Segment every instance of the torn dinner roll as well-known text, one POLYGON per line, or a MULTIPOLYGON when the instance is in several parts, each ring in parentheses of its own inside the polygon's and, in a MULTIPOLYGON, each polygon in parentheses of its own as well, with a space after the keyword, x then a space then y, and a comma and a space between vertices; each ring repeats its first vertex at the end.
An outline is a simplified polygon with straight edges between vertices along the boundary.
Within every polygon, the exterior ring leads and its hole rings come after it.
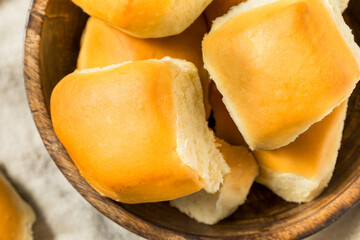
MULTIPOLYGON (((213 21, 217 18, 222 16, 226 14, 231 8, 247 1, 248 0, 215 0, 206 8, 205 13, 205 15, 208 22, 209 26, 211 26, 213 21)), ((332 1, 334 2, 341 12, 344 12, 348 6, 349 0, 336 0, 332 1)))
POLYGON ((204 117, 205 113, 200 80, 195 66, 187 61, 165 58, 161 60, 149 60, 129 62, 102 68, 89 69, 75 72, 65 77, 55 88, 51 97, 51 116, 55 132, 84 178, 102 195, 124 203, 140 203, 172 200, 198 191, 203 188, 208 192, 216 192, 222 183, 224 174, 228 173, 229 169, 215 143, 215 138, 204 117))
POLYGON ((248 151, 246 147, 238 146, 232 146, 222 140, 218 139, 219 148, 231 170, 225 177, 223 185, 218 192, 213 194, 202 191, 171 201, 170 204, 178 209, 182 212, 201 223, 212 225, 229 216, 236 211, 237 208, 244 203, 254 181, 258 174, 258 166, 252 154, 248 151))

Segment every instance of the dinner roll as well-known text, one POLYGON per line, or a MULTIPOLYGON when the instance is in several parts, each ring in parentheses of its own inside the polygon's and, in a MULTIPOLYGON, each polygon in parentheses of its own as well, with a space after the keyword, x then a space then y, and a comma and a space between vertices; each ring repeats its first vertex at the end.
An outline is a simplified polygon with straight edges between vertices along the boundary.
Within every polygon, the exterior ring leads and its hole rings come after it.
MULTIPOLYGON (((206 8, 205 12, 205 15, 209 25, 210 26, 215 19, 222 16, 228 12, 231 8, 231 7, 239 5, 239 4, 248 1, 246 0, 215 0, 206 8)), ((345 11, 348 5, 349 1, 350 0, 333 0, 339 5, 337 5, 340 9, 341 12, 345 11)))
POLYGON ((203 14, 185 31, 181 34, 176 36, 158 39, 139 39, 130 36, 93 17, 89 18, 82 36, 81 45, 77 65, 78 69, 83 69, 99 67, 103 67, 114 64, 130 61, 153 59, 161 59, 167 56, 180 59, 184 59, 195 64, 198 69, 202 85, 206 112, 209 117, 210 111, 208 100, 208 95, 209 79, 207 71, 204 69, 203 64, 201 48, 201 42, 205 33, 207 32, 207 26, 203 14))
POLYGON ((140 38, 158 38, 176 35, 182 32, 187 28, 199 17, 206 7, 210 4, 212 0, 198 0, 194 1, 184 0, 114 0, 71 0, 77 5, 83 9, 88 14, 103 20, 117 27, 128 34, 140 38))
POLYGON ((182 212, 199 222, 212 225, 229 216, 236 211, 237 208, 244 203, 254 181, 258 174, 258 166, 252 154, 244 147, 238 147, 232 146, 218 138, 219 148, 231 170, 231 172, 224 177, 224 183, 218 192, 214 194, 207 193, 203 190, 194 194, 177 199, 170 202, 171 205, 177 208, 182 212))
MULTIPOLYGON (((327 116, 321 121, 312 126, 291 144, 276 150, 265 151, 261 150, 254 152, 255 157, 259 164, 260 168, 260 174, 256 181, 268 187, 275 193, 287 201, 296 202, 307 202, 312 200, 318 196, 328 184, 333 172, 341 140, 343 125, 346 113, 346 101, 336 108, 327 116)), ((236 127, 233 123, 220 98, 215 96, 219 96, 213 84, 211 83, 210 96, 215 124, 216 135, 220 134, 230 140, 235 138, 242 146, 240 134, 236 127), (228 127, 223 127, 217 128, 218 123, 228 127)))
POLYGON ((344 122, 346 116, 347 104, 347 100, 338 107, 334 109, 332 113, 324 118, 321 122, 315 124, 307 131, 301 135, 296 141, 285 147, 276 150, 268 151, 254 151, 255 156, 260 165, 260 174, 256 181, 268 187, 279 196, 288 201, 293 202, 308 202, 319 196, 329 182, 333 173, 341 141, 344 122))
POLYGON ((0 235, 0 239, 5 240, 33 240, 32 226, 35 221, 35 215, 32 209, 19 195, 10 183, 0 171, 0 235))
POLYGON ((328 0, 250 0, 235 7, 224 16, 215 20, 210 33, 205 38, 203 42, 203 53, 205 66, 223 96, 223 100, 232 117, 247 143, 252 150, 271 150, 285 146, 292 142, 313 124, 321 120, 337 106, 350 96, 360 76, 359 64, 360 60, 359 48, 356 44, 350 30, 337 9, 331 6, 328 0))
POLYGON ((214 82, 211 82, 209 92, 209 102, 211 106, 213 119, 215 120, 215 124, 214 128, 216 136, 235 146, 247 146, 245 141, 234 122, 230 116, 222 100, 222 94, 218 91, 214 82))
POLYGON ((215 137, 208 127, 204 117, 205 111, 203 106, 201 86, 196 67, 190 62, 168 58, 161 60, 147 60, 124 63, 107 67, 77 71, 65 77, 54 89, 51 98, 51 114, 54 130, 84 178, 102 195, 124 203, 138 203, 163 201, 178 198, 198 191, 203 188, 209 192, 216 192, 223 181, 223 176, 229 169, 215 143, 215 137))

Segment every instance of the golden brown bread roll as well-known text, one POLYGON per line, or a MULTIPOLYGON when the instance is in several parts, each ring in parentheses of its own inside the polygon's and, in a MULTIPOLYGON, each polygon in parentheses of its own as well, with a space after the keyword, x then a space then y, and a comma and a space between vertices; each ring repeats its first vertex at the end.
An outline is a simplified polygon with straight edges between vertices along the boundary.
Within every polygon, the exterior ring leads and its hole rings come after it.
POLYGON ((182 0, 104 0, 71 0, 77 5, 90 15, 103 20, 117 27, 128 34, 140 38, 160 38, 179 34, 191 25, 201 14, 206 7, 210 4, 212 0, 198 0, 194 1, 182 0))
POLYGON ((218 192, 214 194, 207 193, 203 190, 199 192, 171 201, 170 204, 189 216, 193 218, 199 222, 212 225, 229 216, 236 211, 237 208, 244 203, 252 185, 259 172, 258 166, 254 158, 246 147, 238 146, 232 146, 220 139, 216 139, 219 144, 219 149, 231 170, 224 178, 224 183, 218 192))
POLYGON ((347 100, 338 107, 334 109, 332 113, 325 117, 322 121, 315 124, 294 142, 286 146, 276 150, 268 151, 255 151, 254 153, 260 166, 260 174, 256 181, 268 187, 275 193, 284 199, 291 202, 308 202, 319 196, 329 182, 333 173, 341 142, 342 134, 347 107, 347 100))
POLYGON ((200 82, 196 67, 189 62, 167 58, 161 60, 150 60, 130 62, 102 68, 77 71, 65 77, 55 88, 51 97, 51 116, 55 132, 85 179, 99 192, 103 195, 124 203, 138 203, 163 201, 178 198, 198 191, 203 188, 209 192, 216 192, 223 181, 223 177, 229 170, 221 154, 216 148, 214 135, 207 126, 200 82))
POLYGON ((331 6, 329 0, 274 0, 270 1, 260 0, 250 0, 233 8, 229 13, 215 21, 210 32, 203 41, 203 53, 205 65, 223 97, 224 102, 232 117, 247 143, 252 150, 260 149, 267 150, 276 149, 287 145, 293 141, 313 124, 319 121, 327 115, 337 106, 350 96, 360 76, 359 62, 360 50, 354 41, 350 30, 344 22, 339 11, 331 6))
POLYGON ((90 17, 82 36, 81 46, 79 54, 77 66, 79 70, 88 68, 103 67, 124 62, 131 61, 153 59, 161 59, 167 56, 180 59, 184 59, 195 64, 198 69, 204 94, 204 100, 206 112, 208 117, 210 113, 210 108, 208 102, 208 95, 209 79, 207 71, 203 68, 203 64, 201 48, 201 42, 205 33, 207 32, 207 27, 204 16, 200 16, 186 31, 176 36, 158 39, 139 39, 130 36, 114 28, 100 20, 90 17))
POLYGON ((29 205, 21 199, 19 195, 2 173, 0 171, 0 239, 5 240, 33 240, 32 226, 35 221, 35 215, 33 211, 29 205))
MULTIPOLYGON (((332 175, 335 165, 341 140, 343 125, 346 114, 346 109, 347 103, 343 102, 340 106, 335 108, 332 113, 319 122, 310 127, 306 132, 302 134, 292 143, 279 149, 267 151, 261 150, 253 152, 260 167, 260 174, 256 181, 268 187, 279 196, 288 201, 295 202, 307 202, 312 200, 318 196, 327 185, 332 175)), ((220 98, 214 96, 221 96, 211 84, 210 97, 210 103, 212 104, 213 114, 216 124, 219 123, 228 127, 215 128, 217 135, 221 135, 231 140, 236 136, 240 146, 244 144, 240 142, 241 135, 231 118, 220 98)))

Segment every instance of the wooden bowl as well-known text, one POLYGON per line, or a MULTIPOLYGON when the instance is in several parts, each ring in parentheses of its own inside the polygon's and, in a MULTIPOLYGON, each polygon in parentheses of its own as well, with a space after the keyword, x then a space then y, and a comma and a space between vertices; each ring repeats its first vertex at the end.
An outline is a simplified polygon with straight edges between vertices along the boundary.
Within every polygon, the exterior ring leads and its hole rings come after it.
MULTIPOLYGON (((321 196, 312 202, 300 205, 283 201, 264 187, 256 184, 253 187, 246 203, 242 206, 230 217, 213 226, 201 224, 185 216, 165 202, 161 203, 130 205, 118 203, 103 197, 93 190, 81 176, 77 169, 53 131, 49 113, 49 100, 53 88, 63 77, 74 70, 79 49, 79 40, 87 18, 85 14, 68 0, 34 0, 29 16, 26 32, 24 65, 26 89, 33 117, 43 141, 52 158, 65 176, 80 194, 96 208, 105 215, 125 228, 144 237, 155 239, 254 239, 300 239, 312 234, 331 224, 360 201, 360 86, 356 89, 350 101, 341 149, 333 178, 329 186, 321 196)), ((359 43, 360 37, 360 1, 352 0, 349 8, 344 15, 348 23, 352 27, 359 43)))

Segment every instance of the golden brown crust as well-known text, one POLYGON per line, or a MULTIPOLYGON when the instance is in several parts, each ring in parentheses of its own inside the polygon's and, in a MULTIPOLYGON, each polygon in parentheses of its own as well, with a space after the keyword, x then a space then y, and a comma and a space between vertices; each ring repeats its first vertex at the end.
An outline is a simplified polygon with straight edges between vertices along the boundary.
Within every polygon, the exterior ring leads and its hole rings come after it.
POLYGON ((162 201, 177 198, 197 191, 202 188, 197 173, 181 161, 177 152, 176 117, 174 107, 173 90, 176 73, 167 62, 150 60, 128 63, 98 71, 74 72, 63 79, 54 89, 51 99, 51 112, 54 129, 58 137, 79 169, 81 173, 94 188, 104 195, 125 203, 137 203, 162 201))
MULTIPOLYGON (((292 143, 279 149, 268 151, 255 151, 254 154, 260 166, 260 174, 256 181, 268 187, 275 193, 287 201, 296 202, 307 202, 312 200, 318 196, 328 184, 335 166, 338 151, 340 144, 347 103, 344 102, 321 121, 312 126, 292 143)), ((236 135, 240 141, 241 135, 236 126, 232 122, 231 118, 220 98, 214 97, 214 91, 217 88, 212 87, 210 91, 210 97, 215 120, 216 123, 220 122, 228 127, 220 127, 220 134, 231 139, 236 135), (219 108, 223 109, 220 115, 219 108)), ((224 155, 225 160, 230 158, 224 155)), ((227 162, 231 168, 232 164, 227 162)), ((226 183, 227 179, 226 176, 224 180, 226 183)))
POLYGON ((203 41, 203 50, 205 65, 220 91, 224 97, 224 102, 231 115, 251 149, 275 149, 286 145, 295 140, 298 135, 305 131, 314 123, 319 121, 351 94, 360 76, 359 66, 353 53, 340 33, 332 16, 321 0, 298 0, 286 1, 282 0, 236 15, 234 10, 227 21, 225 17, 217 21, 212 30, 203 41))
POLYGON ((346 117, 347 101, 336 108, 320 122, 313 125, 307 132, 303 134, 293 143, 287 146, 277 150, 255 152, 255 155, 260 165, 260 173, 256 181, 266 186, 279 196, 287 201, 300 203, 311 201, 320 195, 331 179, 335 166, 340 146, 345 117, 346 117))
MULTIPOLYGON (((313 125, 304 133, 299 136, 295 141, 288 145, 275 150, 259 150, 253 152, 257 160, 261 167, 279 173, 289 173, 310 179, 317 176, 328 164, 332 157, 327 155, 329 149, 337 149, 339 142, 338 130, 342 128, 343 121, 346 114, 347 102, 345 102, 334 109, 332 113, 319 122, 313 125)), ((226 127, 216 128, 216 135, 225 136, 232 141, 234 135, 238 137, 234 140, 240 143, 237 145, 245 145, 241 141, 241 134, 238 130, 235 124, 232 124, 232 120, 221 100, 213 95, 221 94, 216 91, 215 85, 211 84, 210 96, 214 117, 216 123, 220 123, 226 127)), ((228 163, 230 167, 232 166, 228 163)))
POLYGON ((153 59, 161 59, 167 56, 180 59, 184 59, 195 64, 198 69, 204 94, 205 109, 208 117, 210 113, 210 108, 208 102, 208 93, 209 79, 207 71, 204 69, 203 64, 201 48, 201 42, 205 33, 208 31, 204 17, 200 16, 186 31, 176 36, 158 39, 139 39, 128 35, 114 28, 102 21, 92 17, 90 17, 88 21, 82 37, 82 42, 77 65, 78 69, 85 69, 99 67, 103 67, 124 62, 131 61, 153 59))
MULTIPOLYGON (((206 8, 205 12, 205 16, 210 27, 211 26, 213 21, 217 18, 222 16, 228 12, 231 8, 239 4, 248 1, 246 0, 215 0, 206 8)), ((349 1, 350 0, 336 0, 339 6, 341 12, 345 11, 348 5, 349 1)))
POLYGON ((33 211, 28 204, 24 202, 2 173, 0 171, 0 237, 1 239, 22 240, 33 240, 31 227, 35 220, 35 215, 33 211))
POLYGON ((212 0, 199 0, 195 1, 181 0, 154 0, 150 1, 146 0, 104 0, 100 1, 96 0, 71 0, 77 5, 81 7, 88 14, 103 20, 117 27, 128 34, 141 38, 160 38, 179 34, 192 24, 201 14, 205 8, 209 5, 212 0))
POLYGON ((337 149, 339 149, 341 138, 341 132, 339 133, 339 129, 341 130, 346 115, 347 101, 334 109, 332 113, 327 116, 321 121, 315 124, 292 143, 279 149, 268 151, 259 150, 254 152, 255 156, 261 167, 279 173, 288 173, 309 179, 316 178, 323 174, 324 169, 331 165, 330 162, 333 158, 333 154, 337 155, 337 149), (327 154, 332 151, 331 157, 327 154))

